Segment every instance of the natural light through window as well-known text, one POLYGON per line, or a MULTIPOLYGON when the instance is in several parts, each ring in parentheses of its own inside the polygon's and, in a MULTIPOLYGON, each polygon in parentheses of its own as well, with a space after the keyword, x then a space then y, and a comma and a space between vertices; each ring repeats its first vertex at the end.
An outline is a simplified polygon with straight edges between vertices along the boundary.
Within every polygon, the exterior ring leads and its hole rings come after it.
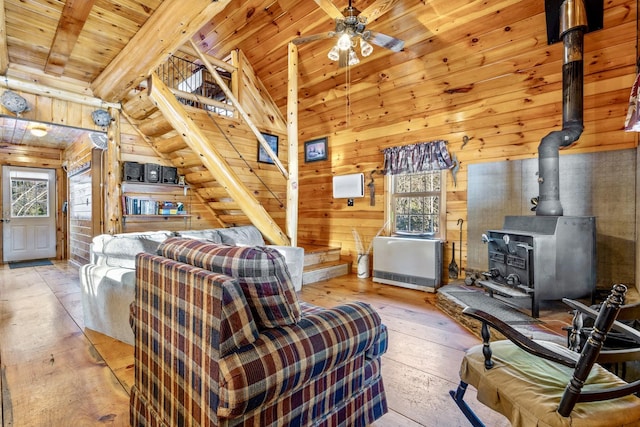
POLYGON ((12 217, 49 217, 49 184, 47 180, 32 178, 17 178, 11 177, 11 213, 12 217))
POLYGON ((411 174, 403 174, 391 176, 391 204, 390 208, 391 214, 390 222, 393 232, 397 234, 426 235, 439 236, 441 228, 443 195, 444 191, 443 184, 445 180, 443 176, 444 171, 429 171, 411 174))

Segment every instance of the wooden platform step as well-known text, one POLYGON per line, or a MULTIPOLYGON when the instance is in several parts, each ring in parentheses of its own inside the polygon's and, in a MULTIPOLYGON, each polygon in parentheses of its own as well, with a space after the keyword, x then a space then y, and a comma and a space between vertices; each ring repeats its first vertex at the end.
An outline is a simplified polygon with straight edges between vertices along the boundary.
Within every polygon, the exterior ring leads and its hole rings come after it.
POLYGON ((331 261, 313 265, 304 268, 303 273, 303 285, 314 283, 349 274, 351 270, 351 263, 345 261, 339 260, 337 261, 331 261))
POLYGON ((334 247, 328 247, 309 245, 302 245, 305 250, 305 255, 303 275, 303 285, 314 283, 325 280, 350 274, 352 265, 350 261, 342 260, 340 256, 340 248, 334 247))

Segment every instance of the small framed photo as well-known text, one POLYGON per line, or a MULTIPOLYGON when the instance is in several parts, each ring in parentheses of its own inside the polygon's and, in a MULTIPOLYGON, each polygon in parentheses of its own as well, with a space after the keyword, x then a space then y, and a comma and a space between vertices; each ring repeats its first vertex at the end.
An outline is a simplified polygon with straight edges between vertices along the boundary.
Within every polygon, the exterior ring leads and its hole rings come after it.
MULTIPOLYGON (((260 132, 265 139, 269 146, 274 152, 277 157, 278 153, 278 136, 260 132)), ((258 156, 257 160, 262 163, 273 164, 275 163, 273 159, 271 159, 265 150, 261 145, 258 140, 258 156)))
POLYGON ((327 154, 328 150, 327 141, 327 137, 320 138, 308 141, 305 142, 305 162, 312 162, 316 161, 327 160, 327 154))

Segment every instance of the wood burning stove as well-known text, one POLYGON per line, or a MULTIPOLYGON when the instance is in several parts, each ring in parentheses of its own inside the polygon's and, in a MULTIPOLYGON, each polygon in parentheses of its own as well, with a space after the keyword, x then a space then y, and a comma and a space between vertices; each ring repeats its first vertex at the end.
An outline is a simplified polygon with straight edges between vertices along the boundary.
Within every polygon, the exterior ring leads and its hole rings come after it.
POLYGON ((506 216, 502 230, 491 230, 483 236, 483 241, 488 244, 489 271, 484 273, 485 279, 478 282, 493 296, 497 295, 508 298, 517 305, 521 305, 519 299, 530 299, 532 316, 537 318, 539 314, 539 303, 543 300, 557 300, 563 298, 578 298, 589 297, 593 300, 596 288, 596 239, 595 217, 549 216, 506 216))
POLYGON ((543 138, 538 148, 538 173, 539 193, 535 216, 509 216, 505 218, 503 230, 494 230, 483 236, 483 240, 488 244, 489 268, 484 280, 479 281, 492 295, 496 293, 508 297, 525 297, 531 299, 532 317, 539 317, 539 301, 566 298, 581 298, 590 295, 594 299, 596 283, 595 218, 564 216, 559 194, 559 148, 572 146, 583 132, 583 67, 584 33, 589 31, 584 0, 562 0, 558 6, 546 8, 548 22, 551 10, 559 20, 558 31, 564 47, 562 75, 563 79, 563 128, 558 131, 552 131, 543 138))

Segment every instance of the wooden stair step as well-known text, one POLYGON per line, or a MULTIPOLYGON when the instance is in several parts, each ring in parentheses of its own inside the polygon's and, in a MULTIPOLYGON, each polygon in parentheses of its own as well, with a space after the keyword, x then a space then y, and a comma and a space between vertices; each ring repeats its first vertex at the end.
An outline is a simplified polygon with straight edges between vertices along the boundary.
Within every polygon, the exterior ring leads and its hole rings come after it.
POLYGON ((305 267, 323 263, 328 262, 336 261, 340 260, 340 253, 341 249, 338 247, 332 247, 320 246, 306 245, 302 245, 305 251, 304 264, 305 267))
POLYGON ((169 132, 174 130, 173 126, 166 119, 163 115, 158 115, 153 117, 148 118, 143 122, 138 125, 141 132, 149 137, 157 137, 165 134, 169 132))
POLYGON ((232 211, 236 211, 241 212, 239 205, 236 202, 232 201, 228 201, 224 202, 220 201, 212 201, 207 203, 209 204, 209 205, 212 209, 217 210, 232 211))
POLYGON ((346 261, 338 260, 336 261, 332 261, 306 266, 303 271, 303 285, 314 283, 349 274, 351 270, 351 263, 346 261))
POLYGON ((147 118, 157 111, 157 107, 149 97, 146 92, 140 92, 127 100, 122 106, 124 112, 134 119, 138 120, 142 120, 147 118))
POLYGON ((252 223, 250 219, 247 216, 243 215, 219 215, 219 219, 229 226, 233 225, 237 226, 238 225, 251 225, 252 223))
POLYGON ((187 145, 183 138, 179 135, 163 138, 154 138, 154 147, 159 153, 165 154, 172 153, 185 148, 187 145))

